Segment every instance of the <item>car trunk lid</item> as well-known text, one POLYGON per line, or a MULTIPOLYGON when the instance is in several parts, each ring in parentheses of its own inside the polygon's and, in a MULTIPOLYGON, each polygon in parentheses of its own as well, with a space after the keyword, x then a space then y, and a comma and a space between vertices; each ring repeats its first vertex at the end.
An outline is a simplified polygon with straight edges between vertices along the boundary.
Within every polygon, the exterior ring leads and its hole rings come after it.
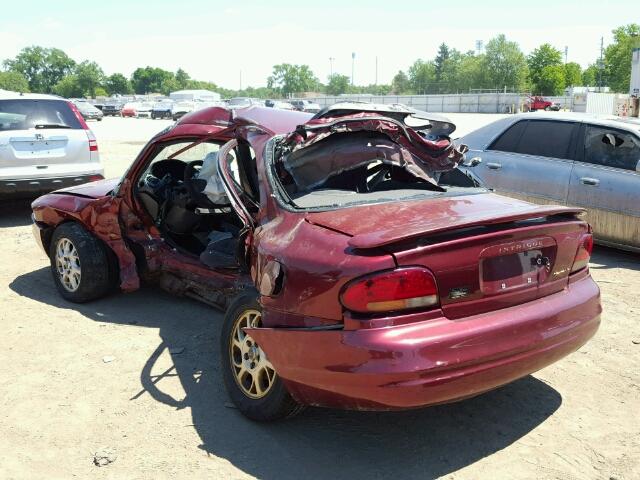
POLYGON ((587 224, 576 217, 582 210, 556 206, 539 206, 492 194, 478 194, 410 202, 394 202, 323 212, 310 213, 307 217, 308 222, 351 236, 349 243, 356 253, 374 249, 382 249, 392 254, 398 266, 420 265, 429 268, 436 277, 443 312, 450 318, 459 318, 526 302, 562 290, 566 286, 578 245, 588 228, 587 224))

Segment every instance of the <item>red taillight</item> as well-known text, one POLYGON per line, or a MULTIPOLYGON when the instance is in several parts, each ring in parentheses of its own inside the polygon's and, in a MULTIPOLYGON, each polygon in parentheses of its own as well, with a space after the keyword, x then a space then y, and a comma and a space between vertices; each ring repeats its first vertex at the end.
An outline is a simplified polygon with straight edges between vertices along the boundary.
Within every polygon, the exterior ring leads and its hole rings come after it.
POLYGON ((88 179, 89 182, 104 180, 104 176, 103 176, 99 174, 94 174, 96 175, 90 175, 88 179))
POLYGON ((89 151, 91 152, 98 151, 98 146, 97 141, 94 134, 93 133, 90 129, 87 129, 86 133, 88 138, 89 146, 89 151))
POLYGON ((73 112, 81 126, 83 130, 89 130, 89 128, 85 121, 80 112, 74 103, 70 102, 67 102, 69 106, 73 112))
POLYGON ((431 307, 439 303, 437 287, 433 274, 427 269, 420 267, 407 267, 394 270, 379 272, 353 280, 344 287, 340 296, 340 300, 345 309, 355 312, 366 313, 384 312, 431 307))
POLYGON ((572 268, 571 273, 576 272, 584 268, 588 265, 593 248, 593 237, 591 233, 587 233, 582 236, 576 254, 572 268))

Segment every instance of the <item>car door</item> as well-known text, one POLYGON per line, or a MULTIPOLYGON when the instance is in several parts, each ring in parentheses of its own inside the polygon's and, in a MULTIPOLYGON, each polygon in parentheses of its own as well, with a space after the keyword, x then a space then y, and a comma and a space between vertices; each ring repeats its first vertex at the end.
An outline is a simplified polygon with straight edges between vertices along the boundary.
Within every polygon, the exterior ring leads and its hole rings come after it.
POLYGON ((494 140, 482 154, 482 162, 474 171, 487 186, 493 188, 499 193, 540 204, 560 203, 565 205, 567 197, 578 126, 575 122, 548 120, 521 120, 513 124, 494 140))
POLYGON ((585 124, 582 132, 580 146, 570 179, 568 203, 588 209, 587 218, 594 229, 595 237, 602 242, 640 248, 640 173, 637 169, 640 158, 640 137, 628 131, 599 125, 585 124))

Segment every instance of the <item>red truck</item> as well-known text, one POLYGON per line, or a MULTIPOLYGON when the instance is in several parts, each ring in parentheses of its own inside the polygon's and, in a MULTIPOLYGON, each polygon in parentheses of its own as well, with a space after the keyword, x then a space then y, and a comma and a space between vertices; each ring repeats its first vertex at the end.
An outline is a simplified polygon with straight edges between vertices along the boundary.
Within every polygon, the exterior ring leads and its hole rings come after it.
POLYGON ((560 105, 549 101, 540 96, 529 96, 525 104, 525 110, 528 111, 544 110, 546 111, 553 110, 557 111, 560 109, 560 105))

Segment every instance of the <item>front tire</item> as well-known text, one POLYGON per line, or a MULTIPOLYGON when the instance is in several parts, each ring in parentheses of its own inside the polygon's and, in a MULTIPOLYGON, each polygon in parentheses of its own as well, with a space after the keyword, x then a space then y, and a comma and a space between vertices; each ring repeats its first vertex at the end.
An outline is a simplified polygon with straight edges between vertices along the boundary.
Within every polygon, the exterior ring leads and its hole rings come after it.
POLYGON ((101 297, 107 294, 116 284, 115 268, 110 257, 107 247, 80 225, 76 223, 65 223, 56 228, 52 236, 49 252, 52 274, 57 288, 62 297, 74 303, 84 303, 101 297))
POLYGON ((225 315, 221 336, 220 351, 220 358, 224 382, 228 394, 235 406, 247 417, 256 421, 274 421, 293 416, 299 413, 304 407, 296 402, 290 395, 265 354, 251 337, 241 330, 245 327, 257 327, 261 325, 261 316, 262 308, 257 299, 259 294, 254 290, 248 290, 243 292, 232 302, 225 315))

